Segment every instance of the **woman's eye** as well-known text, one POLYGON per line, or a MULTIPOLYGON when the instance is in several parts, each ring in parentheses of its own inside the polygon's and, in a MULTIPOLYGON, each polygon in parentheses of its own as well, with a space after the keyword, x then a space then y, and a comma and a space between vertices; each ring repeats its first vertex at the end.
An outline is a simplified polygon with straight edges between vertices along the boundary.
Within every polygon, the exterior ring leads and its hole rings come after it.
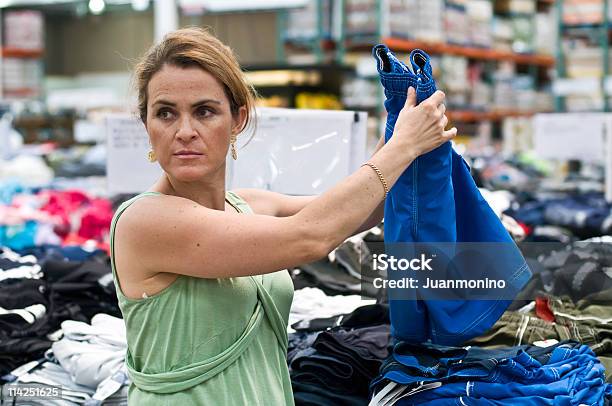
POLYGON ((196 110, 196 114, 201 117, 205 117, 213 113, 213 112, 210 108, 206 107, 201 107, 196 110))
POLYGON ((158 111, 157 115, 160 119, 164 120, 168 120, 172 118, 173 118, 173 114, 170 110, 164 109, 158 111))

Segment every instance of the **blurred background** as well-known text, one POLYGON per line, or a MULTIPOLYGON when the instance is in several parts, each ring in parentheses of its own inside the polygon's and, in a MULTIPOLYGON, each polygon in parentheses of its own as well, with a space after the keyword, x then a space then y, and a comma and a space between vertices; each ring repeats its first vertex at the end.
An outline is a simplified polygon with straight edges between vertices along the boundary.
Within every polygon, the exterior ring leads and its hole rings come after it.
POLYGON ((373 45, 383 41, 401 57, 418 47, 430 52, 439 86, 448 94, 449 116, 464 137, 483 136, 500 139, 515 126, 528 127, 529 118, 538 112, 563 111, 607 111, 609 102, 604 79, 608 69, 607 3, 602 1, 488 0, 391 0, 387 1, 341 0, 300 1, 114 0, 71 1, 63 0, 4 0, 2 5, 2 108, 13 113, 13 124, 27 142, 53 141, 65 145, 82 141, 74 123, 106 110, 127 111, 134 96, 130 91, 130 66, 158 38, 170 29, 191 25, 211 27, 215 34, 234 49, 262 97, 259 104, 276 107, 363 110, 369 112, 370 138, 378 137, 384 115, 381 89, 370 52, 373 45))

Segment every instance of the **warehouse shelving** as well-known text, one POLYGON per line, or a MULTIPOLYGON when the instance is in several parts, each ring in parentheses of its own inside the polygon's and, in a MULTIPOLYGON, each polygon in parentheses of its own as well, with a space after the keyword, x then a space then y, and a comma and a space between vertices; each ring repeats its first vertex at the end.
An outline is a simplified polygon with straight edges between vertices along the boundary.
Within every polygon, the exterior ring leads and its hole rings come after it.
POLYGON ((0 98, 4 100, 16 100, 39 99, 43 92, 43 75, 44 37, 43 22, 44 18, 41 12, 30 10, 19 10, 3 11, 0 15, 3 27, 2 42, 0 49, 0 69, 1 73, 0 98))
MULTIPOLYGON (((507 61, 527 66, 532 77, 538 77, 540 69, 547 69, 555 66, 555 55, 549 55, 533 53, 519 53, 491 48, 458 45, 454 44, 393 37, 383 35, 382 23, 384 2, 379 2, 376 11, 378 22, 377 32, 373 35, 358 36, 354 35, 347 35, 343 29, 341 43, 338 48, 341 53, 356 51, 370 52, 373 43, 384 43, 395 52, 408 52, 418 48, 423 50, 433 55, 447 55, 462 56, 474 60, 478 60, 493 63, 501 61, 507 61)), ((457 110, 453 112, 449 110, 449 118, 454 121, 474 122, 479 120, 490 121, 498 121, 506 117, 514 117, 534 114, 540 111, 517 111, 511 110, 499 112, 492 111, 486 112, 475 110, 457 110)), ((554 2, 538 1, 547 7, 554 2)))
MULTIPOLYGON (((519 73, 531 76, 536 84, 548 83, 547 79, 556 62, 554 55, 534 53, 518 53, 507 50, 449 43, 418 40, 413 38, 402 38, 389 35, 389 30, 383 28, 383 22, 387 17, 386 9, 387 1, 373 2, 367 6, 367 11, 376 24, 368 23, 363 32, 349 28, 347 20, 347 0, 316 0, 316 35, 309 39, 289 39, 280 32, 278 36, 278 60, 286 63, 288 52, 298 49, 311 51, 316 65, 327 64, 346 67, 347 63, 347 55, 357 53, 367 57, 375 43, 384 43, 394 52, 407 53, 417 48, 422 49, 432 55, 452 55, 466 58, 474 63, 482 62, 485 70, 485 77, 490 78, 499 62, 510 62, 516 65, 519 73), (323 29, 323 1, 331 1, 335 4, 334 9, 337 14, 332 20, 341 23, 339 29, 333 30, 323 29)), ((497 124, 507 118, 516 117, 529 117, 542 111, 534 109, 508 109, 494 108, 482 111, 482 107, 470 109, 470 105, 457 105, 446 111, 449 118, 454 124, 486 122, 497 124)), ((345 109, 368 111, 371 117, 381 120, 385 116, 381 91, 377 103, 360 105, 358 98, 352 97, 344 104, 345 109)), ((377 82, 379 77, 372 72, 364 76, 355 69, 345 69, 341 75, 346 79, 352 76, 361 80, 377 82)), ((537 0, 537 10, 550 10, 555 1, 537 0)), ((512 12, 497 15, 508 17, 516 17, 512 12)), ((280 20, 286 24, 287 15, 285 12, 280 20)), ((495 125, 496 131, 501 128, 495 125)), ((535 14, 528 14, 534 17, 535 24, 535 14)))
MULTIPOLYGON (((602 0, 602 21, 597 23, 565 23, 563 19, 563 12, 564 0, 557 0, 555 4, 557 9, 557 24, 559 33, 557 41, 556 56, 557 62, 556 66, 557 78, 563 80, 567 75, 565 59, 562 46, 562 37, 572 30, 585 30, 594 32, 597 38, 598 44, 602 52, 602 75, 600 79, 600 87, 603 98, 603 111, 608 112, 611 108, 606 89, 606 79, 609 72, 609 49, 610 43, 609 39, 612 26, 608 20, 608 14, 609 10, 608 0, 602 0)), ((557 95, 555 98, 555 110, 562 111, 566 110, 565 99, 565 95, 557 95)))
POLYGON ((420 48, 429 53, 434 54, 446 54, 459 56, 463 56, 468 58, 495 61, 510 61, 519 64, 543 66, 544 67, 552 67, 555 63, 554 57, 549 55, 529 54, 520 54, 512 52, 492 49, 461 46, 443 43, 436 43, 421 41, 401 39, 402 38, 383 38, 382 41, 393 50, 408 52, 416 48, 420 48))
POLYGON ((36 49, 25 49, 10 47, 2 47, 1 49, 2 57, 28 58, 42 58, 44 51, 36 49))
POLYGON ((505 110, 485 111, 462 110, 451 110, 447 112, 448 119, 464 122, 494 121, 498 121, 512 117, 530 117, 537 113, 536 111, 505 110))

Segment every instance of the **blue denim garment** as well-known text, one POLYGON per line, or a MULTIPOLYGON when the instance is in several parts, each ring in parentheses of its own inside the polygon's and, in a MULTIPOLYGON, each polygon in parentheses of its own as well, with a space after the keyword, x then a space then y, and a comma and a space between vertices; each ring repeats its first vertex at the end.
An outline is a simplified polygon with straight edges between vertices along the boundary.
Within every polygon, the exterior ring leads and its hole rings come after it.
MULTIPOLYGON (((557 359, 562 358, 570 351, 580 347, 579 343, 575 341, 568 341, 544 348, 527 345, 494 349, 485 349, 478 347, 452 347, 428 343, 416 344, 408 342, 400 342, 394 345, 391 357, 386 360, 381 368, 381 375, 372 384, 372 388, 384 379, 389 379, 402 384, 409 385, 423 381, 433 381, 472 380, 476 379, 499 382, 500 376, 497 368, 507 360, 514 360, 506 369, 513 369, 517 364, 539 366, 556 362, 557 359)), ((586 345, 582 351, 590 351, 586 345)))
MULTIPOLYGON (((520 252, 498 218, 481 195, 470 174, 468 165, 452 148, 451 142, 447 142, 434 150, 417 158, 404 172, 390 191, 385 203, 385 243, 410 242, 493 242, 510 243, 514 248, 506 261, 501 261, 497 274, 504 275, 507 282, 506 297, 516 295, 529 279, 530 272, 520 252)), ((397 300, 390 294, 389 302, 392 333, 397 339, 414 342, 423 342, 430 340, 436 343, 454 345, 479 335, 490 328, 510 304, 509 300, 456 300, 436 301, 418 300, 415 289, 414 296, 397 300)), ((388 115, 386 124, 385 141, 390 139, 398 116, 406 101, 409 86, 416 88, 417 103, 422 102, 436 91, 429 56, 421 50, 414 50, 410 55, 411 71, 403 62, 399 61, 385 45, 376 45, 373 50, 386 99, 384 103, 388 115)))
POLYGON ((494 405, 576 405, 581 404, 596 405, 603 404, 604 396, 612 394, 612 385, 605 383, 604 368, 589 347, 573 341, 568 341, 545 348, 526 346, 488 350, 475 347, 464 348, 436 346, 432 344, 420 345, 399 342, 394 350, 393 360, 387 360, 382 369, 383 377, 373 383, 373 387, 391 380, 414 388, 421 382, 443 382, 441 387, 407 396, 398 401, 397 405, 494 405))
POLYGON ((612 385, 604 383, 600 375, 603 368, 602 364, 594 364, 592 369, 585 368, 584 370, 555 382, 544 384, 538 383, 529 385, 525 385, 513 382, 504 384, 473 381, 447 384, 433 390, 400 399, 395 405, 399 406, 426 405, 432 406, 455 405, 503 405, 507 406, 522 405, 532 406, 549 405, 603 405, 605 397, 612 394, 612 385))

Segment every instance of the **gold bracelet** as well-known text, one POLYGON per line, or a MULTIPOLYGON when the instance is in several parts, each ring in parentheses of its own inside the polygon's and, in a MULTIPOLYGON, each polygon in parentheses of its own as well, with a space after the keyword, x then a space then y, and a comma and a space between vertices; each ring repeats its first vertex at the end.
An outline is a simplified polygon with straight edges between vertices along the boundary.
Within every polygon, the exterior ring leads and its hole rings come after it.
POLYGON ((362 164, 362 166, 368 166, 372 168, 376 173, 377 174, 382 185, 384 190, 384 198, 386 198, 388 194, 389 190, 388 185, 382 173, 377 166, 370 162, 365 162, 367 163, 362 164))

